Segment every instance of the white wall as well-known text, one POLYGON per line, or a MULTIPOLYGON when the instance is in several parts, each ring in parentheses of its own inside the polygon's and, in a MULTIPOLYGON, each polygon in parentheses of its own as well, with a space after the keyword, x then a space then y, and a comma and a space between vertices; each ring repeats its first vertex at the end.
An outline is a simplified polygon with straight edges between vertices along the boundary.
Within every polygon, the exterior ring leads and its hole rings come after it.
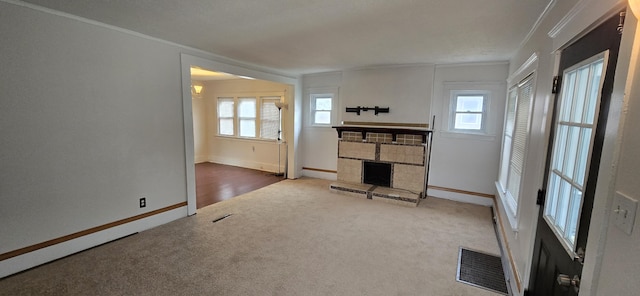
POLYGON ((193 129, 194 137, 194 162, 197 163, 205 162, 209 160, 208 137, 208 132, 207 123, 209 119, 206 105, 202 95, 194 95, 192 98, 193 129))
MULTIPOLYGON (((327 73, 312 74, 303 76, 303 97, 302 104, 303 116, 302 135, 301 139, 302 147, 301 151, 302 159, 302 167, 322 170, 337 171, 337 133, 335 129, 330 127, 315 127, 310 125, 309 110, 311 110, 309 95, 313 92, 335 92, 337 97, 337 106, 340 106, 340 99, 342 96, 340 87, 342 83, 342 72, 331 72, 327 73)), ((320 172, 311 170, 303 170, 305 176, 335 180, 337 177, 335 173, 320 172)), ((337 126, 342 120, 342 113, 338 109, 337 118, 333 121, 337 126)))
MULTIPOLYGON (((303 144, 302 151, 302 166, 308 168, 333 171, 337 170, 337 134, 335 129, 327 127, 314 127, 309 125, 309 96, 312 92, 335 91, 338 97, 336 126, 345 121, 410 123, 429 123, 434 65, 397 65, 391 66, 312 74, 303 76, 303 133, 301 140, 303 144), (373 111, 363 112, 359 116, 354 113, 346 113, 344 108, 360 106, 371 107, 377 106, 382 107, 390 107, 390 113, 382 113, 376 116, 373 111)), ((303 175, 329 179, 336 179, 335 173, 327 173, 310 170, 304 170, 303 175)))
MULTIPOLYGON (((640 289, 640 283, 637 279, 640 275, 640 257, 636 256, 640 251, 640 217, 637 213, 632 233, 628 235, 613 224, 614 215, 610 214, 613 210, 610 202, 616 193, 620 192, 636 200, 640 200, 640 185, 638 181, 640 174, 640 167, 638 151, 640 151, 640 103, 638 99, 640 92, 640 31, 637 27, 637 19, 629 10, 625 24, 625 34, 622 41, 620 57, 617 72, 628 73, 628 81, 616 82, 616 85, 620 84, 626 95, 620 92, 614 98, 613 106, 620 115, 620 123, 617 136, 611 135, 618 144, 615 151, 617 157, 610 171, 613 175, 614 179, 611 186, 606 190, 608 203, 604 210, 608 215, 608 220, 604 227, 605 239, 601 244, 605 247, 602 253, 602 265, 598 275, 593 277, 597 283, 593 290, 597 290, 597 295, 636 295, 640 289)), ((617 126, 611 128, 616 131, 617 126)))
MULTIPOLYGON (((502 121, 506 91, 505 82, 508 70, 508 63, 503 63, 436 66, 432 65, 392 66, 305 75, 303 79, 304 95, 304 125, 302 141, 303 167, 327 170, 336 170, 337 154, 337 132, 332 128, 308 126, 309 94, 312 90, 339 89, 338 119, 334 122, 353 121, 405 123, 432 123, 432 115, 436 115, 436 130, 434 140, 429 184, 455 189, 490 194, 494 192, 493 182, 496 177, 501 139, 494 135, 502 133, 502 121), (492 92, 490 130, 492 137, 462 137, 454 135, 444 135, 440 131, 442 118, 447 109, 443 102, 448 99, 448 94, 444 94, 445 83, 463 83, 474 87, 489 88, 492 92), (345 107, 370 106, 390 107, 390 113, 375 116, 372 111, 362 112, 360 116, 345 112, 345 107)), ((467 195, 438 190, 429 190, 430 194, 439 197, 489 204, 492 200, 482 197, 475 199, 467 195)), ((304 175, 331 179, 335 179, 335 174, 321 173, 305 169, 304 175)))
POLYGON ((2 164, 0 183, 1 192, 0 219, 0 253, 6 252, 186 201, 185 168, 180 76, 180 48, 19 6, 0 2, 0 37, 3 41, 3 53, 0 57, 0 87, 2 94, 0 113, 2 164), (147 197, 147 208, 139 209, 138 198, 147 197))
MULTIPOLYGON (((504 111, 506 99, 506 81, 508 70, 507 62, 488 64, 443 65, 436 67, 432 110, 435 120, 429 180, 429 185, 492 195, 495 191, 493 183, 498 172, 499 159, 504 111), (488 108, 487 129, 487 135, 474 135, 453 133, 448 131, 448 115, 450 108, 450 91, 456 89, 479 90, 487 90, 490 94, 490 100, 488 108)), ((428 189, 429 195, 444 198, 490 205, 491 199, 441 190, 428 189)))
MULTIPOLYGON (((68 235, 167 207, 176 206, 174 210, 104 230, 9 259, 0 261, 0 277, 20 271, 120 237, 186 216, 187 191, 188 171, 195 155, 185 150, 185 139, 191 139, 191 110, 192 99, 188 96, 188 117, 183 112, 183 69, 180 58, 183 53, 209 60, 228 60, 196 50, 113 27, 26 4, 0 1, 0 37, 3 41, 0 60, 0 152, 0 243, 0 255, 68 235), (147 200, 147 208, 139 209, 138 199, 144 196, 147 200)), ((257 72, 256 67, 234 62, 235 67, 257 72)), ((192 143, 187 145, 190 150, 195 150, 192 143)), ((296 124, 289 122, 292 130, 296 124)))
POLYGON ((520 210, 518 214, 518 223, 511 226, 508 215, 501 201, 498 201, 496 210, 501 215, 506 237, 505 244, 511 252, 515 272, 511 276, 512 291, 521 296, 528 284, 538 212, 538 207, 535 200, 537 191, 542 186, 542 182, 548 135, 547 127, 549 103, 552 97, 551 90, 551 84, 554 73, 554 62, 555 56, 552 52, 552 41, 547 34, 555 25, 571 8, 576 1, 558 1, 531 37, 515 55, 510 64, 510 75, 520 74, 510 83, 516 83, 530 73, 515 73, 534 53, 539 56, 535 67, 536 83, 532 105, 530 136, 528 140, 527 155, 524 166, 523 179, 521 186, 520 210))
MULTIPOLYGON (((539 207, 535 204, 536 192, 542 185, 549 130, 550 111, 552 98, 551 89, 552 78, 555 74, 557 60, 555 51, 575 38, 580 33, 593 26, 595 22, 616 13, 614 8, 624 1, 608 0, 588 0, 574 1, 556 1, 534 32, 510 61, 510 75, 516 75, 517 70, 535 53, 538 57, 535 68, 536 78, 536 86, 534 96, 529 139, 524 169, 517 224, 512 228, 507 218, 507 213, 502 203, 498 201, 497 210, 502 218, 505 231, 504 241, 510 251, 514 266, 515 277, 522 282, 519 289, 515 279, 511 283, 515 295, 522 295, 529 284, 532 254, 539 207)), ((597 196, 594 206, 581 285, 580 295, 625 295, 625 293, 595 293, 599 278, 615 277, 617 273, 599 274, 602 253, 606 252, 602 227, 606 227, 608 216, 606 205, 610 203, 611 195, 606 193, 611 179, 610 167, 615 146, 615 131, 610 130, 611 125, 617 126, 615 108, 611 109, 607 130, 608 135, 604 147, 598 183, 597 196)), ((625 81, 626 75, 617 74, 615 79, 625 81)), ((621 57, 625 49, 621 48, 621 57)))
POLYGON ((433 88, 434 65, 414 65, 404 66, 392 66, 345 71, 342 78, 340 108, 342 121, 386 122, 405 123, 430 123, 430 99, 433 88), (382 107, 390 107, 390 113, 382 113, 376 116, 373 111, 361 112, 361 115, 345 112, 345 107, 372 107, 377 106, 382 107))

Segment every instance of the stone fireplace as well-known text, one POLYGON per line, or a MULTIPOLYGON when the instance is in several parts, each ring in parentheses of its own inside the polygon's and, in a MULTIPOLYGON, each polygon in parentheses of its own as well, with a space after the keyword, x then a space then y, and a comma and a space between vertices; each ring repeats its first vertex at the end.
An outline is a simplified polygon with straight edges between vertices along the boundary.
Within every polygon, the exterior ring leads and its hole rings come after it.
POLYGON ((403 205, 416 206, 420 199, 425 195, 427 182, 429 141, 431 136, 431 130, 421 129, 355 126, 335 126, 338 133, 338 155, 337 182, 331 184, 330 188, 335 191, 364 198, 384 201, 403 205))

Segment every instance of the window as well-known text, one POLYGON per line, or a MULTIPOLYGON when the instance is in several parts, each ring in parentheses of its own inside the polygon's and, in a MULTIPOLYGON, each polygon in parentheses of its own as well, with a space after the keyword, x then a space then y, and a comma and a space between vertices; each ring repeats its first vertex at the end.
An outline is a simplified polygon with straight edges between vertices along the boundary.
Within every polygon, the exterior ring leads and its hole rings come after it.
POLYGON ((593 146, 597 122, 598 108, 606 67, 604 53, 593 58, 567 70, 563 74, 563 84, 561 93, 559 110, 555 124, 555 138, 553 144, 544 212, 544 217, 567 250, 575 250, 576 237, 578 232, 579 220, 582 204, 582 198, 585 191, 589 171, 588 167, 593 146))
POLYGON ((505 96, 507 92, 506 83, 489 81, 485 82, 445 81, 443 84, 441 107, 442 107, 442 128, 439 132, 441 136, 449 138, 457 138, 479 140, 496 141, 496 139, 502 131, 498 121, 503 119, 503 114, 496 114, 497 111, 502 112, 502 101, 505 96), (492 108, 492 100, 501 100, 497 107, 492 108))
POLYGON ((256 137, 256 98, 240 98, 238 108, 239 134, 240 137, 256 137))
POLYGON ((223 136, 232 136, 244 138, 253 138, 274 140, 278 138, 278 134, 280 129, 279 116, 279 111, 274 103, 281 101, 282 96, 248 96, 218 97, 217 109, 218 129, 218 135, 223 136))
POLYGON ((482 130, 483 126, 483 115, 484 95, 456 95, 456 105, 454 121, 454 129, 461 130, 482 130))
POLYGON ((261 110, 260 133, 260 137, 266 139, 278 139, 281 128, 279 125, 279 116, 280 114, 278 109, 275 105, 275 103, 280 101, 280 97, 262 97, 261 99, 262 103, 261 110))
POLYGON ((520 186, 524 169, 524 164, 526 156, 526 150, 529 131, 529 122, 531 101, 533 96, 533 77, 529 76, 516 86, 509 90, 507 101, 504 131, 503 136, 503 144, 499 176, 498 182, 501 195, 505 203, 505 207, 515 216, 517 211, 520 193, 520 186))
POLYGON ((452 91, 451 99, 450 130, 456 132, 485 133, 485 122, 488 98, 488 93, 483 91, 459 91, 452 91))
POLYGON ((311 121, 312 125, 321 126, 330 126, 332 123, 333 98, 333 94, 311 94, 311 121))
POLYGON ((218 131, 219 135, 234 136, 234 123, 235 119, 234 114, 235 114, 234 107, 234 98, 218 98, 218 131))

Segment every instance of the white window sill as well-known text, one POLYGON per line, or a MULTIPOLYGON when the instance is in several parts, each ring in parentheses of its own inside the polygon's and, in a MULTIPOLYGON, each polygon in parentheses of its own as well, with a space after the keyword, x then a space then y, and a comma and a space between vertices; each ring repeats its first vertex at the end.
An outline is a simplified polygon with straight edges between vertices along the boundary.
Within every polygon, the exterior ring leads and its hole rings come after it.
POLYGON ((451 138, 471 139, 480 140, 491 141, 495 141, 496 137, 495 135, 486 134, 480 133, 471 133, 467 132, 451 131, 440 131, 440 137, 451 138))
POLYGON ((251 141, 256 142, 277 142, 277 139, 254 138, 248 137, 226 136, 228 135, 216 135, 217 139, 218 138, 229 140, 251 141))
POLYGON ((505 193, 502 192, 502 189, 498 182, 495 182, 496 190, 498 193, 498 198, 503 208, 512 231, 517 232, 518 232, 518 220, 517 218, 510 208, 510 207, 507 203, 505 193))

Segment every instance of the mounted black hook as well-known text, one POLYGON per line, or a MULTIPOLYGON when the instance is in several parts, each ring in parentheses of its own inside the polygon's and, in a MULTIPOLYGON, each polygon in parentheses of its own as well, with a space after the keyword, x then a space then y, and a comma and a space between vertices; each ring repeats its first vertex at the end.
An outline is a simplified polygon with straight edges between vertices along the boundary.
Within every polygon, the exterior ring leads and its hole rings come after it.
POLYGON ((380 113, 389 113, 390 108, 389 107, 383 108, 376 106, 372 108, 373 107, 364 107, 358 106, 356 107, 346 107, 346 112, 352 112, 358 114, 356 115, 360 115, 361 111, 365 111, 374 110, 374 114, 377 116, 380 113))

